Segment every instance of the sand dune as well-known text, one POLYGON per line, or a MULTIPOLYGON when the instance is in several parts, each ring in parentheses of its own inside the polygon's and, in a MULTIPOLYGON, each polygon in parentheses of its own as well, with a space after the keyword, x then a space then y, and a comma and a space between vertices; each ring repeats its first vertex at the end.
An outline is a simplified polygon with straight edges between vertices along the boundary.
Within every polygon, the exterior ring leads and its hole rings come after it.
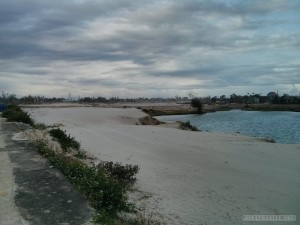
MULTIPOLYGON (((85 150, 102 160, 110 160, 139 165, 141 169, 138 178, 137 186, 140 191, 132 194, 132 198, 141 207, 145 207, 147 212, 151 212, 168 224, 249 224, 242 221, 242 216, 246 214, 265 215, 297 215, 300 219, 300 175, 300 145, 287 145, 268 143, 260 139, 237 135, 231 135, 216 133, 184 131, 156 126, 148 126, 136 125, 139 118, 145 116, 143 112, 133 108, 124 109, 116 108, 34 108, 26 109, 39 122, 43 122, 49 125, 56 123, 64 124, 62 128, 75 137, 81 142, 85 150)), ((274 222, 270 224, 283 224, 274 222)), ((262 221, 256 224, 264 224, 262 221)))

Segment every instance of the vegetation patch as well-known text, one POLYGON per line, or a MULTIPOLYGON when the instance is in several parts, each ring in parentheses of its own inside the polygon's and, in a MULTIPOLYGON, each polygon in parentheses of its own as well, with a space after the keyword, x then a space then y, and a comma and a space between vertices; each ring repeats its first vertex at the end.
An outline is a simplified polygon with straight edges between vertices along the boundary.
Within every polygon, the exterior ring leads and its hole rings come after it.
POLYGON ((158 225, 162 223, 152 218, 152 215, 148 216, 136 212, 134 204, 129 203, 127 193, 130 189, 136 180, 136 175, 140 168, 136 165, 123 165, 120 163, 116 163, 109 161, 101 161, 98 165, 85 163, 81 160, 73 157, 63 152, 59 152, 51 148, 49 143, 44 140, 38 140, 33 142, 33 145, 37 152, 48 159, 50 163, 64 174, 76 189, 88 199, 92 207, 96 209, 96 212, 93 218, 93 222, 96 224, 117 225, 158 225))
POLYGON ((46 130, 47 128, 47 126, 43 123, 35 123, 34 126, 34 128, 41 130, 46 130))
POLYGON ((194 114, 198 112, 194 110, 190 111, 192 110, 176 109, 152 109, 142 108, 142 111, 151 116, 155 116, 172 115, 181 115, 194 114))
POLYGON ((276 143, 276 141, 274 139, 270 138, 264 138, 265 141, 269 143, 276 143))
POLYGON ((2 113, 2 117, 6 118, 8 122, 20 122, 34 126, 34 121, 27 112, 24 112, 19 106, 15 105, 9 105, 7 110, 6 110, 2 113))
POLYGON ((197 108, 197 112, 200 114, 203 113, 203 105, 201 99, 197 98, 195 98, 191 100, 191 106, 195 108, 197 108))
POLYGON ((80 146, 81 146, 79 142, 75 140, 75 138, 70 136, 66 134, 66 131, 64 131, 59 128, 57 128, 50 130, 49 133, 52 137, 56 138, 59 143, 60 143, 61 147, 64 151, 68 151, 71 147, 72 148, 76 150, 80 150, 80 146))
POLYGON ((185 130, 198 131, 200 130, 196 127, 192 125, 191 125, 189 121, 185 122, 180 122, 179 120, 180 125, 179 128, 183 130, 185 130))
POLYGON ((139 119, 140 123, 143 125, 158 125, 162 123, 160 121, 156 119, 151 116, 146 116, 144 117, 139 119))
POLYGON ((118 180, 130 184, 128 183, 132 183, 137 180, 136 179, 135 175, 139 172, 139 166, 135 165, 128 165, 130 164, 123 165, 120 163, 115 163, 111 161, 102 161, 98 164, 97 168, 99 169, 103 169, 112 176, 118 180))
MULTIPOLYGON (((110 173, 104 170, 102 166, 96 166, 93 164, 87 165, 78 159, 69 157, 62 153, 59 153, 50 148, 47 142, 42 140, 34 141, 34 146, 38 152, 49 160, 51 164, 61 171, 79 191, 88 199, 91 204, 97 211, 96 222, 105 222, 105 224, 118 224, 116 222, 121 220, 118 215, 119 212, 131 212, 134 208, 132 204, 128 203, 127 195, 128 185, 126 184, 116 176, 114 176, 110 173)), ((137 171, 135 166, 128 168, 135 168, 135 170, 129 172, 130 176, 124 176, 133 179, 138 170, 137 171)), ((112 162, 110 162, 112 169, 113 167, 116 171, 119 166, 114 166, 112 162)), ((122 170, 121 174, 126 174, 126 166, 122 170)))

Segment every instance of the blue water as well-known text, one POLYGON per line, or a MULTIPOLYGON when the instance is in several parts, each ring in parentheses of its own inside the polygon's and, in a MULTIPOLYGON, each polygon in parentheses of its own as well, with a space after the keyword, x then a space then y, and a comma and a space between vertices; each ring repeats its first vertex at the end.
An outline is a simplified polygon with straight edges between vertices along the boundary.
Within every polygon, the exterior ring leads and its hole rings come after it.
POLYGON ((156 118, 164 122, 172 122, 179 121, 186 122, 188 121, 199 129, 205 131, 213 131, 229 133, 234 133, 238 132, 242 134, 258 137, 264 137, 274 139, 278 143, 287 143, 289 144, 300 143, 300 112, 278 112, 273 111, 269 112, 259 111, 252 111, 232 110, 230 111, 224 111, 211 113, 207 113, 202 115, 189 115, 167 116, 160 116, 156 118))

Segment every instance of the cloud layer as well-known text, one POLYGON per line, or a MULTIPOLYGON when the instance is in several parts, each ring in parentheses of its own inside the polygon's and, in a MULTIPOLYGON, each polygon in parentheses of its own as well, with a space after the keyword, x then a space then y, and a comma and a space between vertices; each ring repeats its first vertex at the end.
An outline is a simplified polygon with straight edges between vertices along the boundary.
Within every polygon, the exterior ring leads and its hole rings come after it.
POLYGON ((295 86, 300 91, 300 2, 296 0, 245 1, 241 0, 205 1, 191 0, 183 1, 171 0, 139 1, 127 0, 72 0, 52 1, 30 0, 0 1, 0 89, 22 95, 67 96, 70 91, 73 95, 115 96, 124 97, 143 96, 166 97, 178 95, 185 96, 191 91, 201 96, 222 94, 255 92, 265 94, 269 91, 295 92, 295 86))

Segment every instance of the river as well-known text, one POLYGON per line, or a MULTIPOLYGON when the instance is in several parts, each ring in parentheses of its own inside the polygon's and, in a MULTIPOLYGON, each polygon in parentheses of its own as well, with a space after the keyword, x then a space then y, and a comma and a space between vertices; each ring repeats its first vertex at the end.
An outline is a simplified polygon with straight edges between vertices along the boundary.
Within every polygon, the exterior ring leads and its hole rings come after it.
POLYGON ((202 131, 207 131, 231 133, 239 133, 250 136, 271 138, 277 142, 277 143, 292 144, 300 143, 300 112, 272 111, 252 111, 232 110, 230 111, 221 111, 212 113, 208 113, 200 115, 188 115, 166 116, 158 116, 156 118, 163 122, 172 122, 179 121, 186 122, 188 121, 202 131))

